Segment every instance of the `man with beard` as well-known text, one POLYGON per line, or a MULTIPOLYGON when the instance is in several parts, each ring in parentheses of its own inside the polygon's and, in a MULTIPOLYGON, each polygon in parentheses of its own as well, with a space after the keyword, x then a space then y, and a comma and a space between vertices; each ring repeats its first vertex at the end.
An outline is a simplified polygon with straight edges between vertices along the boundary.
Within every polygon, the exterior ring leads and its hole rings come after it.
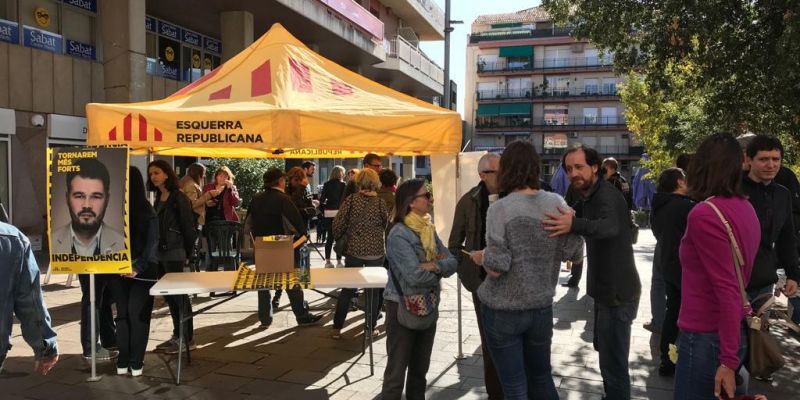
MULTIPOLYGON (((75 165, 79 167, 79 172, 69 172, 66 177, 66 200, 71 220, 68 224, 53 231, 51 252, 55 254, 67 253, 90 257, 96 255, 112 253, 123 250, 125 246, 123 234, 106 224, 104 219, 110 197, 109 192, 110 179, 108 170, 99 160, 91 158, 77 160, 75 165)), ((112 301, 110 291, 106 291, 106 280, 102 274, 96 278, 96 291, 99 333, 103 347, 98 346, 95 355, 96 360, 106 360, 115 357, 116 339, 111 305, 112 301)), ((84 358, 91 358, 90 307, 89 276, 82 273, 79 277, 82 292, 81 307, 81 340, 84 358)))
POLYGON ((606 399, 630 399, 630 379, 628 364, 632 321, 636 317, 641 290, 641 286, 633 254, 628 206, 621 192, 600 175, 601 160, 596 150, 583 146, 578 146, 567 151, 562 160, 573 187, 580 196, 582 205, 577 215, 573 209, 562 209, 558 212, 545 214, 549 217, 542 222, 553 237, 573 233, 583 236, 586 241, 588 261, 587 293, 595 300, 594 347, 598 352, 606 399))

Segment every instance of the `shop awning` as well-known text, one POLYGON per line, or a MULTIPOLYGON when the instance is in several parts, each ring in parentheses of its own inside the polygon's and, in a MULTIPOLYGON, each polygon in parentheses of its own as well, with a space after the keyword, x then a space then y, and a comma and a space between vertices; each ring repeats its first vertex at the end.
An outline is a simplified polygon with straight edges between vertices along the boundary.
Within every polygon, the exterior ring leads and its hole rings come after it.
POLYGON ((86 106, 89 131, 87 141, 89 145, 128 145, 133 153, 209 157, 271 157, 318 158, 358 157, 368 152, 408 156, 412 155, 457 154, 461 144, 461 119, 459 114, 390 89, 330 61, 312 51, 277 23, 256 42, 204 77, 165 99, 147 102, 123 104, 90 104, 86 106))
POLYGON ((533 46, 511 46, 507 47, 499 47, 499 57, 533 57, 533 46))

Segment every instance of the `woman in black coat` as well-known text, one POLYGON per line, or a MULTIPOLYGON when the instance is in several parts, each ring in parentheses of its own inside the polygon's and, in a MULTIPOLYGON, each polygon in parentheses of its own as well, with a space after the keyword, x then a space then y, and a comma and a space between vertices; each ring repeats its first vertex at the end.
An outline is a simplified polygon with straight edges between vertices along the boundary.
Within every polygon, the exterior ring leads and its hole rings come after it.
MULTIPOLYGON (((334 241, 334 236, 332 231, 333 221, 338 212, 339 207, 343 199, 346 186, 343 180, 344 176, 344 168, 338 165, 333 168, 329 179, 324 185, 321 193, 320 202, 323 212, 323 226, 325 227, 326 235, 325 249, 326 267, 333 267, 330 257, 334 241)), ((342 255, 337 252, 336 255, 337 264, 341 264, 342 255)))
POLYGON ((128 195, 130 240, 132 263, 132 273, 109 279, 108 283, 116 301, 116 333, 119 350, 117 361, 117 374, 123 375, 129 372, 135 377, 142 375, 144 357, 148 340, 154 298, 148 293, 157 278, 158 263, 157 252, 159 233, 157 215, 146 197, 146 191, 142 175, 137 167, 129 167, 129 191, 128 195))
POLYGON ((681 267, 679 257, 680 242, 686 230, 688 214, 696 203, 686 195, 687 191, 686 178, 682 169, 676 168, 671 168, 666 170, 660 175, 657 186, 657 192, 654 196, 651 217, 651 225, 653 233, 657 241, 654 257, 654 280, 659 274, 664 282, 667 299, 660 344, 661 354, 661 363, 659 369, 659 376, 674 376, 675 366, 669 359, 669 344, 675 344, 678 333, 677 323, 681 300, 681 267))
MULTIPOLYGON (((159 264, 159 274, 182 272, 196 240, 196 223, 190 199, 180 190, 179 181, 172 167, 165 160, 157 160, 150 163, 148 167, 148 189, 157 193, 154 208, 158 216, 159 230, 158 258, 159 264)), ((192 312, 190 301, 187 295, 180 296, 165 296, 173 321, 173 337, 165 342, 157 346, 155 350, 162 350, 168 354, 177 354, 179 347, 178 339, 180 323, 180 307, 183 306, 183 316, 190 316, 192 312)), ((189 350, 194 348, 193 335, 193 320, 191 316, 185 323, 184 339, 189 350)))

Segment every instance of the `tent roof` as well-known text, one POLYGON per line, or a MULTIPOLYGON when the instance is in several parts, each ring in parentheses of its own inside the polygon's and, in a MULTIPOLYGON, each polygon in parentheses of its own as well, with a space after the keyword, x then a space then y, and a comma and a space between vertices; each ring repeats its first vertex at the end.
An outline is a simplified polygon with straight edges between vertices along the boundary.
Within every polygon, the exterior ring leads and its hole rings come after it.
POLYGON ((308 49, 279 24, 275 24, 268 32, 243 51, 199 80, 163 100, 124 104, 87 104, 88 140, 89 145, 128 145, 134 153, 154 152, 159 154, 210 157, 265 157, 326 158, 357 157, 367 152, 402 155, 457 154, 461 141, 461 119, 458 113, 422 101, 385 87, 334 63, 308 49))

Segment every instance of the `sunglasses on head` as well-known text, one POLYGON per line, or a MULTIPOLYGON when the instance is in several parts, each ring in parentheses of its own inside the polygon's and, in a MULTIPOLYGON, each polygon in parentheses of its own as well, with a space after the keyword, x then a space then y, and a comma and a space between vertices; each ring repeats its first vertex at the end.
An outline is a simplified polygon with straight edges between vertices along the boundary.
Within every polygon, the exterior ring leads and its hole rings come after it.
POLYGON ((424 197, 428 200, 431 200, 433 196, 431 192, 426 192, 426 193, 415 195, 414 198, 423 197, 424 197))

